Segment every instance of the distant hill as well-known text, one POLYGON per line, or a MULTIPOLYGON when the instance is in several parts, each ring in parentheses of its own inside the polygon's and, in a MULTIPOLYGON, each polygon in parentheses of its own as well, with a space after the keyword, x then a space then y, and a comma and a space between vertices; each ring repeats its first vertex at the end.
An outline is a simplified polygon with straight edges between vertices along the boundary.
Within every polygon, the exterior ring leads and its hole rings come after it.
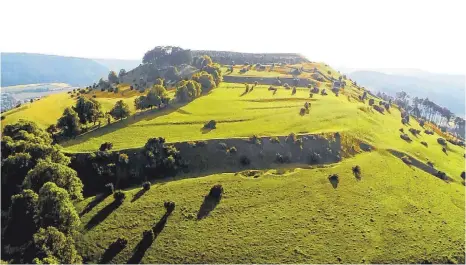
POLYGON ((135 68, 141 64, 141 60, 132 60, 112 59, 93 59, 93 60, 109 69, 110 70, 115 71, 118 75, 118 72, 122 69, 126 69, 124 70, 129 71, 135 68))
POLYGON ((345 69, 349 77, 361 85, 375 91, 379 91, 394 96, 396 92, 404 91, 413 97, 428 98, 440 105, 448 108, 457 115, 465 115, 465 76, 459 75, 438 74, 421 71, 387 71, 392 74, 377 71, 363 70, 349 71, 345 69))
POLYGON ((42 83, 59 83, 61 82, 70 84, 74 86, 83 85, 88 85, 99 80, 100 78, 108 75, 109 69, 105 66, 91 59, 40 54, 18 53, 1 53, 1 76, 2 78, 1 83, 2 87, 16 85, 42 83))

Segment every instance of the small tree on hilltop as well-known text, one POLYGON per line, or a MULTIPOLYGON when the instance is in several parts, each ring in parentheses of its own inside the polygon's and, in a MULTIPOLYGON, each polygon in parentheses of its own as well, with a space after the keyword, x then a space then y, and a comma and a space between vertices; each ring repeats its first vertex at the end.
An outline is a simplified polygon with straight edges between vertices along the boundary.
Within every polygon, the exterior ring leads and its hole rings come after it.
POLYGON ((123 76, 127 74, 125 69, 121 69, 119 72, 119 76, 120 80, 121 80, 123 76))
POLYGON ((118 83, 118 78, 115 72, 114 71, 110 71, 108 77, 108 81, 111 83, 118 83))
POLYGON ((130 114, 129 106, 122 100, 120 100, 116 102, 114 107, 113 107, 109 113, 115 119, 120 120, 120 119, 128 117, 130 114))

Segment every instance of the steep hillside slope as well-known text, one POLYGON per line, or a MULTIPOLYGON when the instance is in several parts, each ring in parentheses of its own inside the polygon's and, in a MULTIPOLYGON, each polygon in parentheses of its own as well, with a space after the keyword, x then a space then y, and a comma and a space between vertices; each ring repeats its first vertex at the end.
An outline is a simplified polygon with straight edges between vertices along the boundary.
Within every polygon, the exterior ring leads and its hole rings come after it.
MULTIPOLYGON (((149 190, 134 187, 125 191, 126 199, 121 205, 115 202, 113 196, 98 194, 76 203, 81 219, 80 233, 75 236, 78 251, 88 263, 375 263, 464 263, 465 240, 464 181, 460 175, 464 168, 464 147, 448 144, 443 151, 437 132, 429 136, 413 117, 408 124, 402 124, 400 110, 394 105, 387 109, 376 108, 384 105, 378 98, 368 95, 366 100, 359 100, 365 91, 346 78, 346 87, 333 94, 331 80, 338 80, 340 74, 326 65, 312 63, 278 68, 274 71, 251 70, 248 77, 238 73, 240 66, 227 74, 227 68, 222 69, 228 76, 257 81, 259 85, 246 92, 244 84, 222 82, 219 87, 187 104, 172 103, 167 108, 144 111, 88 132, 61 144, 72 155, 83 159, 128 154, 129 164, 125 169, 134 172, 130 162, 145 163, 136 156, 149 138, 162 137, 175 145, 190 163, 186 170, 170 178, 164 175, 146 177, 154 182, 149 190), (302 68, 300 79, 319 87, 319 93, 310 94, 309 87, 297 87, 296 91, 275 85, 276 91, 261 83, 272 79, 290 77, 290 70, 302 68), (340 136, 342 140, 315 146, 320 140, 308 134, 340 136), (219 201, 207 196, 212 186, 222 184, 224 193, 219 201), (294 132, 303 145, 290 147, 284 137, 294 132), (94 154, 104 142, 113 142, 114 152, 94 154), (270 160, 280 156, 274 152, 295 155, 288 164, 270 160), (308 162, 308 156, 315 153, 332 153, 318 162, 308 162), (129 243, 120 249, 113 244, 119 238, 126 238, 129 243), (164 209, 165 201, 173 201, 176 206, 172 213, 164 209), (263 145, 251 144, 249 138, 254 135, 261 137, 263 145), (216 128, 211 130, 202 127, 210 120, 216 120, 216 128), (154 231, 154 238, 142 238, 145 230, 154 231), (251 157, 247 166, 240 162, 245 153, 251 157), (225 144, 235 145, 235 153, 224 149, 225 144), (197 148, 198 140, 205 140, 204 149, 197 148), (402 139, 400 129, 409 135, 409 140, 402 139), (278 143, 272 143, 273 136, 283 136, 278 143), (306 102, 310 103, 309 111, 301 111, 306 102), (358 165, 361 173, 355 175, 353 168, 358 165), (437 171, 443 171, 447 177, 442 179, 437 171), (315 66, 319 73, 313 76, 315 66), (320 93, 325 88, 327 95, 320 93), (422 131, 418 136, 414 130, 422 131)), ((75 103, 69 95, 60 93, 8 113, 2 125, 23 118, 35 120, 43 126, 54 123, 64 108, 75 103)), ((96 90, 84 95, 98 99, 106 111, 118 100, 123 99, 133 108, 132 102, 141 93, 130 89, 128 84, 121 84, 117 93, 96 90)), ((105 175, 98 163, 88 167, 97 168, 102 173, 86 175, 85 179, 101 186, 109 180, 121 189, 118 173, 105 175)), ((138 184, 146 180, 132 173, 124 181, 138 184)), ((104 160, 105 166, 118 166, 120 162, 104 160)))
MULTIPOLYGON (((113 198, 109 197, 82 216, 82 236, 77 242, 79 251, 90 262, 139 263, 262 263, 414 263, 431 262, 435 263, 464 262, 464 187, 457 183, 449 184, 422 171, 412 168, 385 152, 373 152, 360 155, 329 167, 309 169, 286 169, 262 171, 250 177, 245 174, 221 174, 189 179, 157 183, 147 192, 137 189, 126 191, 127 198, 123 205, 115 209, 112 205, 113 198), (224 186, 225 193, 218 204, 211 204, 204 197, 215 183, 224 186), (120 251, 112 251, 109 245, 122 235, 128 239, 128 245, 120 251), (142 232, 152 227, 157 231, 156 240, 146 243, 142 238, 142 232), (176 202, 176 210, 165 219, 163 203, 168 200, 176 202), (362 179, 356 179, 350 171, 355 164, 362 168, 362 179), (329 174, 338 174, 340 178, 338 186, 334 189, 328 179, 329 174)), ((77 205, 80 210, 92 202, 92 197, 77 205)))
POLYGON ((46 83, 67 83, 75 86, 79 85, 84 86, 97 82, 100 78, 108 75, 109 69, 103 65, 91 59, 38 54, 20 53, 1 53, 1 86, 7 86, 27 84, 46 83))

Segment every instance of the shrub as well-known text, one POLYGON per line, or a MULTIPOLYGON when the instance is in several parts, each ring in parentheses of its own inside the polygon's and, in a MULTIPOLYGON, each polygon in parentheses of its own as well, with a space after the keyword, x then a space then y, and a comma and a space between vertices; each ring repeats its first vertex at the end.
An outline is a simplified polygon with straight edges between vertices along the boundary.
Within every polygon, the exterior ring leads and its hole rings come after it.
POLYGON ((261 140, 258 136, 254 135, 250 137, 249 141, 250 143, 259 145, 261 144, 261 140))
POLYGON ((149 241, 149 240, 151 241, 153 240, 155 236, 153 230, 151 229, 147 229, 149 230, 145 230, 143 233, 143 239, 149 241))
POLYGON ((216 184, 211 188, 209 193, 208 196, 215 199, 219 201, 221 198, 224 192, 222 185, 218 184, 216 184))
POLYGON ((236 147, 232 146, 234 147, 232 147, 229 149, 229 153, 233 154, 237 153, 237 151, 236 147))
POLYGON ((299 114, 302 116, 304 116, 306 112, 306 109, 305 108, 301 108, 299 114))
POLYGON ((222 142, 220 142, 217 147, 219 148, 217 149, 225 150, 229 149, 228 148, 226 143, 222 142))
POLYGON ((170 213, 174 211, 176 204, 175 206, 175 202, 171 201, 165 201, 164 204, 165 210, 166 208, 167 213, 170 213))
POLYGON ((318 163, 319 162, 321 158, 320 154, 319 154, 315 152, 311 152, 309 156, 309 160, 310 164, 314 163, 318 163))
POLYGON ((307 111, 310 107, 311 105, 309 102, 305 102, 304 107, 307 111))
POLYGON ((403 162, 409 165, 413 164, 412 163, 411 159, 409 157, 405 156, 404 155, 401 159, 403 162))
POLYGON ((278 137, 276 136, 274 136, 270 138, 270 142, 273 143, 280 143, 280 141, 278 137))
POLYGON ((248 157, 243 155, 243 156, 240 157, 240 161, 241 165, 246 166, 250 164, 250 159, 248 157))
POLYGON ((339 178, 338 174, 331 174, 333 175, 329 175, 328 179, 332 182, 337 182, 337 183, 339 182, 339 178))
POLYGON ((428 146, 427 142, 423 141, 420 143, 426 147, 428 147, 428 146))
POLYGON ((205 127, 203 128, 210 129, 216 129, 216 122, 215 120, 211 120, 203 126, 205 127))
POLYGON ((352 171, 354 175, 358 178, 360 178, 361 174, 361 170, 359 166, 360 165, 355 165, 357 166, 352 167, 352 171))
POLYGON ((114 193, 114 185, 112 183, 109 183, 105 184, 105 190, 107 195, 110 195, 114 193))
POLYGON ((323 96, 324 96, 328 95, 325 89, 322 89, 321 94, 323 96))
POLYGON ((410 137, 406 134, 401 134, 400 137, 401 138, 406 141, 410 142, 411 141, 410 137))
POLYGON ((125 248, 128 242, 128 240, 124 237, 119 237, 114 243, 114 245, 122 249, 123 248, 125 248))
POLYGON ((207 145, 207 141, 197 141, 196 144, 196 146, 202 147, 207 145))
POLYGON ((115 191, 113 195, 115 200, 116 201, 121 204, 122 203, 123 203, 126 197, 126 195, 123 191, 119 190, 115 191))
POLYGON ((372 99, 369 99, 369 102, 368 102, 371 107, 374 103, 374 99, 370 98, 372 99))
POLYGON ((376 105, 373 105, 373 108, 377 111, 382 114, 384 113, 384 108, 380 106, 376 105))
POLYGON ((290 143, 295 143, 297 139, 296 135, 293 133, 291 133, 286 137, 285 142, 290 143))
POLYGON ((276 155, 275 162, 277 163, 281 163, 281 164, 285 163, 289 163, 291 162, 289 157, 286 155, 281 155, 280 153, 276 153, 276 155))
POLYGON ((151 186, 151 183, 148 181, 144 182, 143 181, 142 188, 147 191, 150 190, 151 186))
POLYGON ((433 131, 429 130, 425 129, 427 130, 424 130, 424 133, 429 135, 433 135, 435 133, 433 131))
POLYGON ((415 136, 420 132, 420 131, 413 128, 409 128, 409 132, 415 136))
POLYGON ((448 178, 445 172, 440 171, 439 170, 436 174, 437 177, 443 180, 447 180, 448 178))
POLYGON ((437 141, 440 145, 445 146, 447 145, 447 141, 446 143, 445 139, 441 138, 438 138, 437 141))
POLYGON ((463 171, 460 176, 461 176, 462 179, 465 180, 465 171, 463 171))
POLYGON ((423 127, 424 127, 425 121, 424 120, 420 120, 419 123, 420 126, 423 127))
POLYGON ((99 149, 101 151, 107 151, 112 149, 113 145, 111 142, 106 142, 102 144, 99 149))
POLYGON ((403 133, 404 133, 404 128, 400 128, 399 131, 403 133))

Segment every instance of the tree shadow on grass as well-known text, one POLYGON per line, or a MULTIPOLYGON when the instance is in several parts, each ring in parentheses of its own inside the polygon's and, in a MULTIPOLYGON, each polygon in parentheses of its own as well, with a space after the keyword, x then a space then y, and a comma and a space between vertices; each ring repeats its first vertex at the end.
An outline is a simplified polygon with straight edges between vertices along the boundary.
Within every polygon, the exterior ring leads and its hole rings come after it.
POLYGON ((80 212, 79 216, 81 217, 86 214, 90 212, 93 208, 103 201, 109 195, 102 193, 97 195, 96 195, 92 201, 88 203, 84 209, 80 212))
POLYGON ((60 144, 64 147, 80 144, 90 139, 108 134, 109 134, 124 127, 127 127, 142 120, 151 120, 161 116, 165 116, 177 111, 187 103, 182 104, 170 105, 166 107, 161 109, 157 109, 149 110, 142 112, 134 114, 128 118, 119 120, 107 125, 99 127, 95 129, 80 135, 71 140, 61 142, 60 144))
POLYGON ((197 215, 197 219, 200 220, 208 216, 211 211, 213 211, 220 201, 220 200, 208 195, 206 196, 205 196, 204 200, 199 210, 197 215))
POLYGON ((89 221, 85 226, 85 230, 89 230, 101 223, 104 220, 115 210, 122 204, 119 201, 115 200, 114 201, 106 206, 102 209, 95 215, 89 221))
POLYGON ((104 253, 102 256, 100 262, 99 260, 99 264, 107 264, 125 248, 125 246, 122 246, 116 242, 113 242, 104 253))
POLYGON ((206 134, 213 130, 214 129, 208 128, 203 127, 199 130, 203 133, 201 134, 206 134))
POLYGON ((152 228, 153 234, 154 232, 153 237, 149 236, 144 236, 138 244, 134 249, 133 255, 131 256, 127 262, 127 264, 139 264, 144 256, 147 250, 152 244, 163 230, 171 213, 172 212, 166 212, 163 216, 152 228))
POLYGON ((336 177, 334 175, 329 177, 329 181, 334 189, 336 189, 338 187, 339 179, 340 178, 336 177))
POLYGON ((147 190, 143 189, 142 189, 138 191, 133 197, 131 201, 131 203, 135 202, 137 200, 145 194, 147 190))

